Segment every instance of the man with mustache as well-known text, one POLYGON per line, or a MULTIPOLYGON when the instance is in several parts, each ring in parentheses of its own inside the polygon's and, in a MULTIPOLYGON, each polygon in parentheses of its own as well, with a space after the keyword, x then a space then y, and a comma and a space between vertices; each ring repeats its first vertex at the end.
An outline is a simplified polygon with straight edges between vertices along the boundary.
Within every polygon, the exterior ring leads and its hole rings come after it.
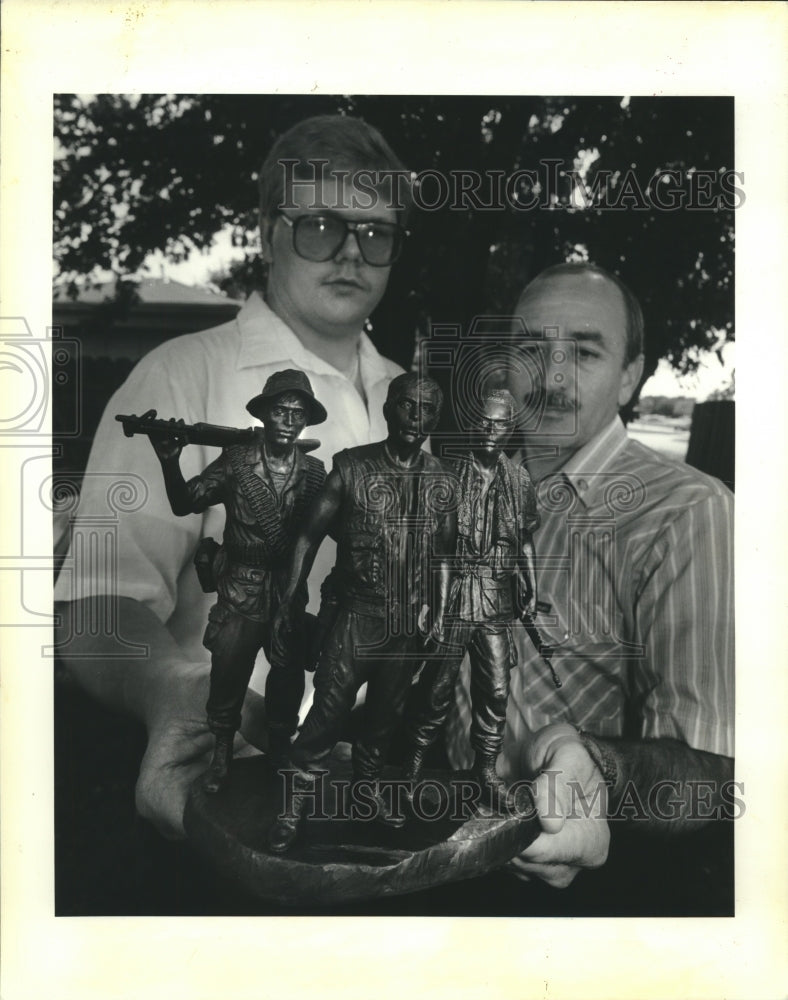
MULTIPOLYGON (((145 440, 124 438, 114 415, 151 409, 186 420, 242 427, 250 422, 244 406, 279 369, 298 369, 307 375, 317 398, 328 401, 328 417, 322 425, 316 458, 327 463, 335 452, 381 439, 386 430, 381 412, 390 381, 402 370, 377 352, 362 328, 385 292, 391 269, 404 245, 409 198, 407 185, 395 183, 406 171, 377 129, 352 116, 328 115, 303 120, 278 137, 259 174, 261 254, 267 270, 265 294, 252 293, 234 321, 214 329, 168 341, 144 356, 109 403, 98 428, 83 483, 78 517, 87 521, 107 516, 107 483, 133 475, 148 488, 140 510, 117 512, 117 564, 110 579, 99 567, 78 562, 79 547, 72 545, 54 592, 62 625, 57 635, 63 660, 84 688, 108 707, 140 719, 147 728, 148 741, 136 789, 137 810, 168 837, 183 837, 183 812, 189 785, 206 767, 213 740, 204 720, 210 670, 201 641, 212 599, 201 592, 191 559, 201 536, 222 537, 225 516, 221 505, 176 519, 161 488, 159 463, 145 440), (114 621, 114 635, 102 635, 101 622, 114 621), (116 636, 137 649, 120 651, 116 636)), ((248 692, 242 730, 257 743, 268 745, 268 727, 260 725, 259 698, 248 692)), ((183 453, 183 474, 189 480, 217 458, 216 450, 194 444, 183 453)), ((323 580, 334 560, 326 546, 318 557, 313 579, 323 580)), ((251 752, 237 740, 236 752, 251 752)))
MULTIPOLYGON (((506 383, 520 406, 521 457, 537 487, 541 524, 535 536, 540 605, 539 628, 554 648, 553 663, 564 684, 556 689, 523 629, 516 636, 520 663, 513 673, 500 771, 507 780, 537 776, 534 794, 544 832, 511 866, 518 874, 566 887, 581 868, 595 868, 606 862, 610 836, 608 816, 636 814, 644 831, 685 832, 724 812, 733 774, 733 654, 732 495, 721 482, 630 441, 618 414, 637 388, 643 365, 643 319, 637 300, 619 279, 591 264, 562 264, 542 272, 523 291, 516 309, 525 357, 513 366, 506 383), (704 787, 704 808, 698 809, 697 788, 704 787)), ((449 754, 455 766, 469 767, 472 757, 467 735, 471 714, 467 675, 448 725, 449 754)))

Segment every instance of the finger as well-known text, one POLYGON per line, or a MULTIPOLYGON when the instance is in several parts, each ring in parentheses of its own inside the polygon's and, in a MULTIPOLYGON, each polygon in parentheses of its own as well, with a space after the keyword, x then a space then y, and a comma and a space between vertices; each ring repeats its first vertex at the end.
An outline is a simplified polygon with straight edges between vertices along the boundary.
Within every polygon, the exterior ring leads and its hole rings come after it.
POLYGON ((532 874, 524 869, 528 866, 520 859, 516 857, 504 865, 504 870, 509 874, 513 875, 522 881, 529 882, 532 880, 532 874))
POLYGON ((205 770, 206 762, 195 763, 180 766, 176 780, 169 780, 165 772, 159 767, 150 767, 144 757, 135 790, 135 805, 140 816, 150 822, 162 836, 169 840, 185 839, 183 816, 186 803, 188 786, 205 770))
POLYGON ((539 879, 554 888, 561 889, 567 888, 575 879, 580 870, 578 867, 564 864, 539 864, 524 862, 518 858, 510 862, 507 868, 520 879, 527 881, 534 879, 539 879))
POLYGON ((566 798, 566 787, 560 773, 556 771, 546 771, 539 775, 533 784, 533 793, 534 803, 543 831, 550 834, 556 834, 563 829, 568 812, 566 798))
POLYGON ((518 856, 523 863, 541 865, 566 865, 572 868, 596 869, 606 862, 609 852, 610 836, 609 825, 605 820, 582 819, 573 819, 557 834, 543 833, 535 839, 531 845, 518 856))
POLYGON ((245 741, 259 750, 267 751, 269 742, 269 731, 266 719, 265 708, 265 699, 259 694, 250 688, 246 694, 243 705, 241 727, 241 733, 245 741))
POLYGON ((567 849, 565 834, 557 835, 542 833, 523 851, 514 860, 523 865, 541 867, 568 864, 575 861, 570 850, 567 849))

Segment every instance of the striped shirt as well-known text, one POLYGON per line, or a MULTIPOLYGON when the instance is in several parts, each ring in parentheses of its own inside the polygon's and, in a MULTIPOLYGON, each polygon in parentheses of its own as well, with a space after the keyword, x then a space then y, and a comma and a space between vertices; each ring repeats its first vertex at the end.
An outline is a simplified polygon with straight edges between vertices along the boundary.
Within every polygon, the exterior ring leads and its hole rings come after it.
MULTIPOLYGON (((499 761, 499 773, 508 780, 523 776, 523 749, 532 731, 565 720, 600 736, 639 738, 674 737, 697 749, 733 757, 734 704, 733 569, 733 495, 719 481, 630 440, 619 418, 572 456, 562 469, 545 477, 536 488, 542 525, 535 534, 538 600, 550 607, 536 618, 540 632, 554 647, 553 665, 563 684, 559 690, 522 627, 514 628, 519 662, 512 672, 503 752, 499 761)), ((469 767, 473 758, 468 738, 470 722, 469 666, 466 657, 447 729, 448 754, 456 767, 469 767)))

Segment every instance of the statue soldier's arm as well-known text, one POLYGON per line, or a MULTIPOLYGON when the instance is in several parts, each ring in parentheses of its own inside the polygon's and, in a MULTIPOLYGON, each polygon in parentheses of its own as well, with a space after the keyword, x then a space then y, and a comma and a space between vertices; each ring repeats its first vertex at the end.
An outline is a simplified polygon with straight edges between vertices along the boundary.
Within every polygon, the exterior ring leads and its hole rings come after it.
POLYGON ((281 602, 273 623, 274 643, 281 645, 282 631, 288 631, 292 626, 290 619, 292 600, 297 591, 305 582, 308 576, 318 549, 340 511, 343 497, 343 483, 336 470, 332 470, 319 493, 315 497, 304 518, 304 527, 294 541, 288 568, 287 579, 281 602))
POLYGON ((536 613, 536 607, 538 598, 537 589, 537 581, 535 569, 535 551, 532 537, 528 533, 522 541, 521 560, 521 568, 518 574, 518 582, 519 592, 518 605, 521 618, 532 618, 536 613))
POLYGON ((445 515, 435 536, 434 551, 439 560, 439 571, 437 601, 435 611, 432 617, 432 626, 430 632, 433 639, 441 644, 445 641, 445 616, 448 610, 448 606, 452 575, 451 564, 451 558, 454 554, 457 542, 457 521, 456 510, 451 510, 445 515))
POLYGON ((537 508, 535 491, 529 475, 523 467, 518 470, 522 497, 522 512, 523 522, 520 536, 521 556, 518 577, 518 606, 521 618, 532 619, 536 612, 538 594, 533 533, 539 525, 540 521, 537 508))
POLYGON ((219 503, 223 500, 224 463, 221 457, 212 462, 201 474, 186 482, 180 469, 179 460, 184 443, 182 438, 177 432, 177 422, 173 421, 172 433, 150 433, 149 439, 160 462, 164 479, 167 496, 173 513, 177 516, 184 516, 191 513, 200 513, 209 506, 219 503))

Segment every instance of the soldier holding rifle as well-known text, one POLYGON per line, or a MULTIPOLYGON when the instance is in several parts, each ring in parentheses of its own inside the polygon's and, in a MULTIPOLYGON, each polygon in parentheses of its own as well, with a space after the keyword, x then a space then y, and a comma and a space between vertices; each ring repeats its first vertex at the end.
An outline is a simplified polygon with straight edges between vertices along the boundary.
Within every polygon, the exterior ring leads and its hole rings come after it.
MULTIPOLYGON (((208 725, 215 739, 213 756, 204 781, 205 790, 213 794, 223 786, 232 758, 233 739, 241 721, 241 709, 258 650, 262 648, 271 664, 265 687, 266 716, 269 732, 269 755, 275 763, 284 756, 298 722, 298 711, 304 692, 304 647, 291 636, 286 648, 271 649, 271 622, 279 602, 291 542, 308 503, 326 480, 323 463, 299 450, 296 440, 306 425, 322 424, 328 414, 315 398, 308 378, 303 372, 291 369, 277 372, 266 381, 263 391, 246 405, 249 412, 263 422, 262 435, 254 435, 249 443, 231 445, 202 472, 186 482, 178 465, 183 441, 194 428, 184 428, 179 436, 177 423, 147 421, 150 428, 161 422, 164 428, 147 431, 162 467, 170 507, 177 516, 203 512, 208 506, 222 503, 226 509, 226 523, 222 545, 217 547, 212 539, 204 539, 195 558, 203 590, 218 592, 218 601, 211 610, 203 643, 211 652, 212 661, 207 709, 208 725)), ((292 598, 293 614, 302 618, 307 600, 306 586, 302 583, 292 598)), ((128 430, 134 429, 132 421, 123 418, 128 430)))

